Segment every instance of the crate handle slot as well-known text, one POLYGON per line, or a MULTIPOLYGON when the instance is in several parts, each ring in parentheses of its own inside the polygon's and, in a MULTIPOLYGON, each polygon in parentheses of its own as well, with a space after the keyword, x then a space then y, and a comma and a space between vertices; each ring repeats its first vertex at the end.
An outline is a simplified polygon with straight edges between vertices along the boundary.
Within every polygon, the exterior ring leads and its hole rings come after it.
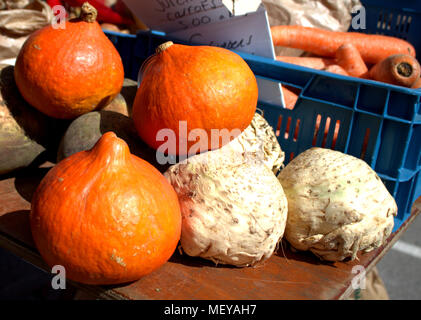
POLYGON ((289 117, 288 116, 287 123, 284 135, 285 140, 288 140, 289 138, 289 133, 291 125, 292 119, 293 118, 289 117))
POLYGON ((412 22, 412 16, 408 16, 407 25, 406 23, 406 28, 405 32, 408 33, 409 33, 409 29, 412 22))
POLYGON ((393 13, 386 14, 382 10, 379 14, 377 26, 377 29, 386 30, 391 30, 391 26, 393 17, 393 13))
POLYGON ((300 129, 300 124, 301 120, 299 119, 297 119, 295 128, 293 137, 293 141, 296 142, 298 138, 298 134, 300 129))
POLYGON ((365 134, 362 146, 361 155, 360 153, 360 158, 364 160, 366 153, 368 145, 370 134, 370 128, 367 128, 365 134))
POLYGON ((314 131, 312 145, 314 146, 316 145, 318 133, 320 129, 320 125, 322 117, 320 114, 318 114, 316 120, 315 125, 315 129, 314 131), (316 124, 320 123, 319 124, 319 125, 316 124))
POLYGON ((402 33, 404 30, 406 24, 407 16, 403 16, 402 21, 402 23, 400 25, 400 32, 402 33))
POLYGON ((276 128, 275 134, 278 138, 280 135, 280 128, 282 123, 283 117, 283 115, 281 114, 278 119, 277 127, 276 128))
POLYGON ((335 124, 334 134, 333 136, 331 148, 333 150, 335 149, 337 140, 339 135, 340 125, 340 120, 337 120, 335 124))
POLYGON ((331 122, 331 118, 329 117, 327 117, 325 125, 324 135, 321 147, 324 148, 325 148, 328 134, 330 128, 331 122))
POLYGON ((401 23, 402 15, 400 14, 398 14, 395 26, 395 30, 398 31, 399 31, 400 21, 401 23))

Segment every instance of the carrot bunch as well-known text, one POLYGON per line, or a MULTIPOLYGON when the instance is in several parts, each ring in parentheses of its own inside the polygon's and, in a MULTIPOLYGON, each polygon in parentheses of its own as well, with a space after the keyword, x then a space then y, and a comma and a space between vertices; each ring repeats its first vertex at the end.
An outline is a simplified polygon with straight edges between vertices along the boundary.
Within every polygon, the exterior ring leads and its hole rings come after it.
POLYGON ((420 75, 421 71, 420 63, 416 60, 416 53, 414 47, 408 42, 398 38, 382 35, 371 35, 353 32, 337 32, 300 26, 272 26, 271 31, 274 45, 304 50, 316 56, 310 57, 292 57, 278 56, 276 60, 353 77, 359 77, 412 88, 421 88, 421 83, 420 75))

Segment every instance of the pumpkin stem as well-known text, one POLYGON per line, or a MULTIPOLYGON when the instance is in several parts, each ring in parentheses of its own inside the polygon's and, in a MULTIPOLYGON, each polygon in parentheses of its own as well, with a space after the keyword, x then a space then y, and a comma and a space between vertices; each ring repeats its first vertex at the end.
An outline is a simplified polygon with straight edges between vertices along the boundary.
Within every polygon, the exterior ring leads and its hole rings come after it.
POLYGON ((156 48, 156 53, 158 54, 164 51, 174 44, 172 41, 168 41, 160 45, 156 48))
POLYGON ((100 157, 105 163, 113 164, 124 163, 130 153, 129 147, 125 141, 117 137, 115 133, 110 131, 103 134, 102 136, 91 150, 96 157, 100 157))
POLYGON ((97 18, 97 12, 96 8, 92 6, 89 2, 84 2, 81 8, 81 10, 80 19, 86 22, 91 23, 95 22, 97 18))

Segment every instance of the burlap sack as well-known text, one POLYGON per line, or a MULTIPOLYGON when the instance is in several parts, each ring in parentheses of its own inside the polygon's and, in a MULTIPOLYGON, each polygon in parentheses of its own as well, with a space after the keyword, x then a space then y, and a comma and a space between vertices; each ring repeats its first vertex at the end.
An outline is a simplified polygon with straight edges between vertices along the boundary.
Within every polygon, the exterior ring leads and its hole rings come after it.
POLYGON ((380 276, 378 271, 376 267, 374 267, 371 272, 368 273, 366 277, 366 283, 365 281, 366 287, 363 289, 359 289, 355 290, 352 294, 347 300, 388 300, 390 299, 386 288, 383 281, 380 276))
POLYGON ((32 32, 41 28, 51 23, 53 16, 52 10, 47 3, 39 0, 0 0, 0 64, 13 64, 23 43, 32 32))

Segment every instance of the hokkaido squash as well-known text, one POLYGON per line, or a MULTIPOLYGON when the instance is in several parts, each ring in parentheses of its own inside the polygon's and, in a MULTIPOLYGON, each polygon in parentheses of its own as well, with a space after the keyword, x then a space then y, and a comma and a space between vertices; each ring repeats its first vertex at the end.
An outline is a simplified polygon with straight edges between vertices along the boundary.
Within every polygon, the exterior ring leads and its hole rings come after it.
POLYGON ((106 132, 90 151, 82 151, 63 160, 50 170, 35 191, 31 204, 30 223, 34 241, 41 255, 49 266, 60 265, 65 267, 67 277, 74 281, 89 284, 114 284, 134 281, 160 267, 171 257, 178 243, 181 232, 181 213, 176 193, 161 173, 148 163, 130 153, 127 144, 112 132, 106 132))
POLYGON ((231 138, 236 138, 251 122, 257 107, 258 90, 256 78, 247 64, 240 56, 233 52, 223 48, 208 46, 191 46, 174 44, 170 41, 158 46, 155 55, 149 58, 141 69, 141 82, 133 105, 133 118, 140 137, 153 148, 162 152, 165 147, 169 154, 185 155, 219 148, 230 141, 225 139, 212 139, 212 135, 218 130, 233 133, 231 138), (169 132, 174 132, 175 139, 170 139, 169 132))
POLYGON ((111 42, 105 35, 96 20, 96 9, 87 3, 81 9, 81 18, 67 21, 64 29, 56 28, 52 25, 47 26, 35 32, 26 40, 17 58, 15 70, 15 77, 17 85, 22 95, 27 102, 42 112, 54 118, 72 119, 80 115, 105 106, 120 92, 124 79, 124 71, 120 55, 111 42))

